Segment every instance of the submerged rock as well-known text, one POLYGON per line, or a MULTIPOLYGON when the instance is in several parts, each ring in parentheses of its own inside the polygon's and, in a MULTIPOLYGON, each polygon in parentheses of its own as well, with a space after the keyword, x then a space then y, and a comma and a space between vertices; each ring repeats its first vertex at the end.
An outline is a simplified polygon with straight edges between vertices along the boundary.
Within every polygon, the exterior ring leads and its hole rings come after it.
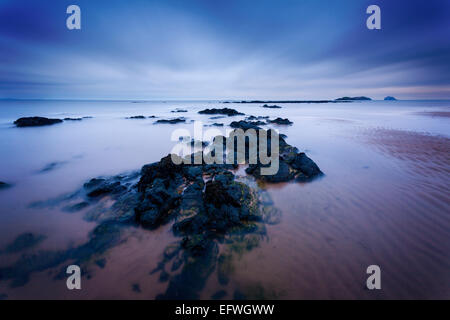
POLYGON ((200 114, 221 114, 229 116, 244 115, 244 114, 237 111, 233 109, 227 108, 222 108, 220 109, 214 108, 210 109, 206 109, 198 112, 200 114))
POLYGON ((391 96, 388 96, 383 99, 386 101, 396 101, 397 99, 395 97, 391 96))
POLYGON ((32 233, 28 232, 20 235, 16 237, 16 238, 13 242, 6 246, 6 247, 3 252, 8 253, 8 254, 15 253, 34 247, 46 239, 46 237, 42 235, 36 235, 32 233))
POLYGON ((5 182, 0 181, 0 190, 10 188, 11 186, 11 185, 5 182))
POLYGON ((90 197, 97 197, 108 194, 114 194, 119 193, 127 189, 126 188, 126 187, 122 185, 119 181, 113 182, 106 181, 105 179, 96 179, 94 178, 84 185, 85 188, 87 192, 87 196, 90 197))
POLYGON ((43 117, 23 117, 18 119, 13 123, 18 127, 27 127, 54 125, 53 124, 64 122, 60 119, 51 119, 43 117))

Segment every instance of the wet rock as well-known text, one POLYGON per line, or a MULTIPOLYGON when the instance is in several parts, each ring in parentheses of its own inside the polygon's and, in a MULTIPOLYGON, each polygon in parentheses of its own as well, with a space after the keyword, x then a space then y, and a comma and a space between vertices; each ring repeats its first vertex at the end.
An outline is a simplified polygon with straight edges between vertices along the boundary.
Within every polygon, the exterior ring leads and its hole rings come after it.
POLYGON ((397 99, 395 97, 391 96, 388 96, 383 99, 386 101, 396 101, 397 99))
POLYGON ((63 122, 63 120, 59 119, 53 119, 42 117, 23 117, 18 119, 13 123, 18 127, 28 127, 43 126, 52 125, 54 124, 63 122))
POLYGON ((131 116, 126 119, 146 119, 146 117, 142 115, 138 115, 136 116, 131 116))
POLYGON ((319 168, 315 162, 308 157, 307 157, 305 153, 298 153, 292 163, 292 167, 297 170, 301 171, 302 174, 297 176, 297 180, 300 181, 307 181, 319 176, 323 175, 322 171, 319 168))
POLYGON ((161 119, 156 121, 155 124, 170 124, 185 123, 186 121, 186 119, 184 118, 175 118, 173 119, 161 119))
POLYGON ((68 118, 64 118, 64 121, 80 121, 84 118, 74 118, 66 117, 68 118))
POLYGON ((63 210, 71 213, 80 211, 86 208, 90 205, 89 202, 83 201, 78 203, 77 203, 73 205, 64 207, 63 210))
POLYGON ((117 194, 125 191, 126 187, 120 184, 122 183, 118 182, 111 182, 107 181, 104 179, 98 179, 94 178, 84 185, 84 186, 87 191, 87 196, 93 198, 101 196, 108 194, 117 194))
POLYGON ((214 123, 210 125, 207 126, 223 127, 225 125, 222 123, 214 123))
POLYGON ((257 130, 262 129, 258 126, 260 125, 264 125, 265 123, 260 121, 256 121, 250 122, 252 121, 246 121, 243 120, 239 121, 235 121, 231 122, 230 127, 238 129, 246 130, 251 129, 257 130))
POLYGON ((11 185, 5 182, 0 181, 0 190, 10 188, 11 186, 11 185))
POLYGON ((39 172, 42 173, 48 172, 58 168, 66 164, 68 162, 66 161, 57 161, 50 163, 40 170, 39 172))
POLYGON ((97 260, 96 259, 95 264, 102 269, 105 268, 106 264, 106 259, 104 258, 102 258, 97 260))
POLYGON ((246 118, 247 121, 262 120, 269 119, 269 116, 254 116, 252 115, 246 118))
POLYGON ((266 108, 275 109, 279 109, 283 107, 276 105, 269 105, 265 104, 261 107, 266 108))
POLYGON ((137 293, 141 293, 141 289, 139 284, 138 283, 134 283, 133 285, 132 283, 132 291, 137 293))
POLYGON ((170 111, 173 113, 183 113, 188 112, 188 110, 182 109, 177 108, 177 109, 170 111))
POLYGON ((213 108, 211 109, 207 109, 197 112, 200 114, 220 114, 229 116, 244 115, 244 114, 237 111, 233 109, 227 108, 215 109, 217 108, 213 108))
POLYGON ((46 236, 42 235, 36 235, 32 233, 28 232, 20 235, 11 243, 4 248, 4 253, 10 254, 15 253, 34 247, 46 239, 46 236))
POLYGON ((285 119, 279 117, 274 120, 268 120, 267 122, 269 123, 281 125, 290 125, 294 123, 292 122, 288 119, 287 118, 285 119))

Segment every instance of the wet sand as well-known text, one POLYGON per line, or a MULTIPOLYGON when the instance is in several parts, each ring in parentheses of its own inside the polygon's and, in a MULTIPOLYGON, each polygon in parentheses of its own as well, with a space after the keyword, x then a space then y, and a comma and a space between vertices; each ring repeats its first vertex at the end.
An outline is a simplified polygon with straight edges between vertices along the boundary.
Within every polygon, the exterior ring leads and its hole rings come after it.
MULTIPOLYGON (((220 283, 217 267, 207 279, 205 286, 200 291, 200 298, 208 299, 222 290, 221 298, 328 299, 375 299, 450 298, 450 155, 450 140, 447 135, 425 134, 415 131, 382 128, 383 118, 379 119, 377 128, 366 124, 352 113, 342 112, 338 115, 322 117, 309 109, 308 113, 290 110, 288 116, 295 124, 281 132, 288 134, 288 142, 306 151, 325 173, 324 177, 311 183, 264 185, 282 215, 279 223, 266 226, 267 234, 258 238, 251 248, 242 248, 233 254, 228 265, 229 280, 227 284, 220 283), (382 291, 370 291, 365 288, 367 265, 379 264, 382 274, 382 291)), ((122 236, 122 242, 89 262, 89 277, 83 277, 81 291, 67 291, 64 281, 53 279, 66 263, 59 266, 33 274, 26 285, 10 289, 8 281, 0 283, 0 294, 6 294, 8 299, 106 299, 153 299, 166 290, 169 284, 156 273, 151 274, 163 257, 164 248, 180 238, 173 236, 170 223, 156 230, 128 227, 122 236), (106 264, 102 268, 94 263, 99 259, 105 259, 106 264)), ((63 192, 73 191, 86 180, 100 174, 94 170, 86 172, 86 167, 77 163, 80 159, 44 174, 35 174, 44 166, 39 163, 26 180, 29 186, 20 183, 14 188, 3 191, 5 206, 1 218, 4 224, 1 248, 24 230, 47 235, 47 239, 25 253, 34 253, 43 250, 62 250, 85 243, 97 223, 83 220, 84 211, 69 213, 61 211, 61 206, 55 205, 39 208, 28 208, 31 202, 53 198, 63 192), (55 183, 66 176, 64 188, 55 183), (14 196, 18 189, 22 197, 14 196), (26 209, 19 207, 17 203, 22 203, 26 209)), ((156 151, 147 154, 131 153, 127 157, 128 166, 114 157, 124 152, 112 153, 113 147, 98 152, 107 152, 112 161, 102 169, 103 173, 117 174, 126 169, 138 169, 139 165, 158 159, 168 153, 163 145, 156 151)), ((129 136, 145 133, 146 125, 133 123, 122 136, 129 136)), ((11 255, 0 255, 0 267, 10 264, 18 259, 22 253, 11 255)), ((229 249, 220 245, 221 253, 229 249)), ((170 276, 178 274, 167 269, 170 276)), ((124 130, 115 124, 118 131, 124 130)))

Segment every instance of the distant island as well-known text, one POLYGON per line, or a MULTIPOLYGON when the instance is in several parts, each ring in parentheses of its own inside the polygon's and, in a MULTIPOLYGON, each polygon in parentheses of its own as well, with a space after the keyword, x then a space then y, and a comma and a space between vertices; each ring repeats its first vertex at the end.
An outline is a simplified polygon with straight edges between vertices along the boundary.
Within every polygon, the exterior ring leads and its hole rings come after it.
POLYGON ((388 96, 383 99, 386 101, 396 101, 397 99, 396 98, 391 96, 388 96))
POLYGON ((342 97, 334 100, 337 101, 368 101, 372 100, 371 98, 363 96, 355 97, 349 97, 345 96, 347 97, 342 97))
POLYGON ((224 101, 221 103, 231 103, 252 104, 271 104, 292 103, 312 103, 310 104, 317 103, 335 103, 344 102, 348 102, 350 101, 330 100, 250 100, 234 101, 228 100, 230 101, 224 101))

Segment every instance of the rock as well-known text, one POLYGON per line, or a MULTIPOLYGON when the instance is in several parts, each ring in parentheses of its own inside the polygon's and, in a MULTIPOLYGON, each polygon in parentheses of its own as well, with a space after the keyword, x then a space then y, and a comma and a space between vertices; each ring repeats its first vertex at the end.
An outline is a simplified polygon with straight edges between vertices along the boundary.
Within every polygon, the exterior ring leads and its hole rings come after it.
POLYGON ((188 112, 188 110, 182 109, 177 108, 177 109, 170 111, 173 113, 183 113, 188 112))
POLYGON ((290 121, 290 120, 286 118, 287 119, 283 119, 278 117, 274 120, 269 120, 266 122, 280 125, 290 125, 294 123, 290 121))
POLYGON ((265 104, 261 107, 266 108, 275 109, 279 109, 283 107, 276 105, 269 105, 265 104))
POLYGON ((257 120, 264 120, 269 119, 269 116, 257 116, 257 117, 252 115, 248 117, 244 120, 250 121, 257 120))
POLYGON ((96 265, 102 269, 105 268, 106 264, 106 259, 104 258, 100 258, 102 259, 97 259, 95 262, 96 265))
POLYGON ((139 284, 138 283, 134 283, 133 285, 132 283, 132 291, 137 293, 141 293, 141 289, 139 284))
POLYGON ((207 109, 197 112, 200 114, 221 114, 229 116, 244 115, 244 114, 237 111, 233 109, 227 108, 215 109, 217 108, 213 108, 211 109, 207 109))
POLYGON ((186 122, 186 119, 184 118, 176 118, 172 119, 161 119, 156 121, 155 124, 162 123, 173 124, 182 123, 186 122))
POLYGON ((355 97, 349 97, 345 96, 347 97, 342 97, 334 100, 337 101, 368 101, 372 100, 371 98, 363 96, 355 97))
POLYGON ((109 182, 103 179, 92 179, 88 182, 84 186, 87 191, 87 196, 92 198, 97 197, 108 194, 117 194, 122 192, 126 190, 126 187, 120 184, 122 183, 118 182, 109 182))
POLYGON ((146 119, 146 117, 142 115, 136 115, 138 116, 133 116, 126 118, 129 119, 146 119))
POLYGON ((18 127, 27 127, 54 125, 53 124, 64 122, 60 119, 51 119, 43 117, 23 117, 18 119, 13 123, 18 127))
POLYGON ((0 190, 10 188, 11 186, 11 185, 5 182, 0 181, 0 190))
POLYGON ((64 121, 80 121, 84 118, 64 118, 64 121))
POLYGON ((15 253, 34 247, 46 239, 46 236, 33 234, 33 233, 28 232, 20 235, 16 237, 16 238, 13 242, 6 246, 4 250, 4 252, 9 254, 14 253, 15 253))
POLYGON ((209 126, 222 127, 225 125, 222 123, 214 123, 210 125, 206 125, 209 126))
POLYGON ((397 99, 395 97, 391 96, 388 96, 383 99, 386 101, 396 101, 397 99))
POLYGON ((239 121, 234 121, 229 125, 233 128, 246 130, 251 129, 259 130, 260 129, 259 125, 265 125, 265 123, 260 121, 252 121, 254 122, 241 120, 239 121))
POLYGON ((299 175, 297 178, 298 181, 307 181, 319 176, 323 174, 322 172, 314 161, 313 161, 302 152, 297 154, 294 161, 292 162, 292 166, 293 168, 301 171, 302 175, 299 175))
POLYGON ((73 212, 77 212, 82 210, 86 208, 90 205, 89 202, 83 201, 78 203, 77 203, 73 205, 63 208, 63 210, 71 213, 73 212))

